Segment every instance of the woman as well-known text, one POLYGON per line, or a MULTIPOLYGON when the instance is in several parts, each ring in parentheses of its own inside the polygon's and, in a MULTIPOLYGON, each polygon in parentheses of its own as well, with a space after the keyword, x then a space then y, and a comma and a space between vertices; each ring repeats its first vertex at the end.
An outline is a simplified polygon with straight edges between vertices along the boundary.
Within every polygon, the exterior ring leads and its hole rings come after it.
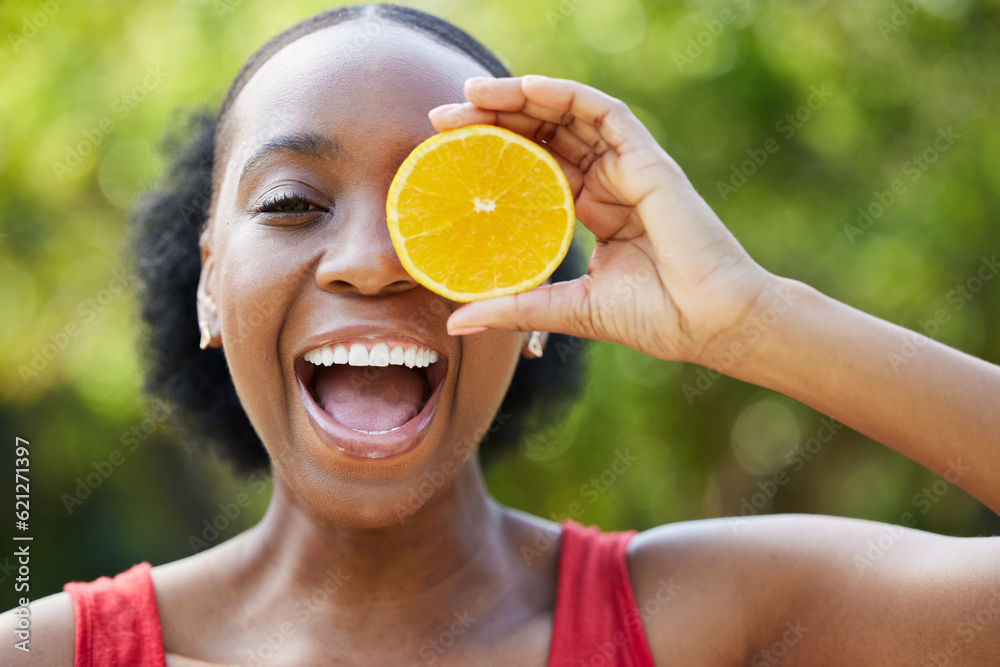
MULTIPOLYGON (((752 260, 624 104, 579 83, 535 77, 508 78, 497 60, 456 28, 418 12, 383 5, 328 11, 281 34, 252 57, 233 85, 217 121, 201 128, 215 148, 201 161, 196 147, 174 171, 186 179, 152 199, 140 215, 150 233, 164 218, 200 212, 199 187, 211 187, 197 267, 192 246, 185 256, 191 275, 152 256, 141 259, 147 318, 188 322, 184 331, 153 331, 154 364, 196 344, 224 352, 233 387, 256 436, 234 419, 227 387, 209 382, 222 367, 219 355, 169 369, 154 365, 153 389, 176 400, 202 429, 249 451, 258 435, 271 461, 275 489, 265 519, 246 533, 182 561, 80 585, 32 605, 32 655, 3 644, 4 665, 211 664, 736 665, 995 664, 1000 653, 1000 538, 955 539, 870 522, 818 517, 753 517, 735 531, 723 519, 668 525, 644 533, 595 535, 568 521, 561 526, 496 505, 486 494, 476 452, 518 368, 544 360, 545 332, 621 343, 655 357, 703 364, 791 396, 882 442, 954 481, 996 511, 1000 510, 999 369, 931 341, 893 371, 888 359, 906 332, 763 269, 752 260), (432 133, 472 123, 496 123, 542 142, 561 161, 576 196, 578 218, 598 239, 585 276, 509 297, 459 307, 418 286, 397 261, 384 222, 385 195, 395 170, 412 148, 432 133), (343 366, 327 373, 304 359, 307 352, 338 344, 371 350, 380 344, 422 351, 427 370, 343 366), (166 307, 173 295, 197 304, 197 319, 166 307), (753 344, 740 331, 751 320, 769 323, 753 344)), ((162 236, 160 254, 184 247, 182 236, 162 236)), ((5 637, 17 625, 10 612, 4 616, 5 637)))

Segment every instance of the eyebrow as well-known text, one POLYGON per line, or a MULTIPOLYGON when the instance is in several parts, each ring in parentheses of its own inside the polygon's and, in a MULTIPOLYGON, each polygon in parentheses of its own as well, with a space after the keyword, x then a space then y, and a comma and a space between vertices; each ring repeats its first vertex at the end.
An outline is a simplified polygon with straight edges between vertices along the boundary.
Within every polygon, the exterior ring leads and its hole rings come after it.
POLYGON ((330 137, 312 132, 303 132, 278 137, 270 140, 253 153, 242 169, 240 175, 240 181, 261 160, 272 153, 282 151, 296 153, 310 157, 331 159, 336 157, 340 151, 339 142, 330 137))

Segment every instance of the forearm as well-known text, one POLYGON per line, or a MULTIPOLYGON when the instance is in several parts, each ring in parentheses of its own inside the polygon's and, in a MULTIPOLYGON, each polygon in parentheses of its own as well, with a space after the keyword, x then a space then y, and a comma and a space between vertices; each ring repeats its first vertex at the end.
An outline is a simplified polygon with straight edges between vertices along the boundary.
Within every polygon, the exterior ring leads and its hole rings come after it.
POLYGON ((801 401, 944 475, 1000 514, 1000 368, 848 306, 796 281, 778 278, 778 289, 761 301, 753 316, 708 363, 739 379, 770 388, 801 401))

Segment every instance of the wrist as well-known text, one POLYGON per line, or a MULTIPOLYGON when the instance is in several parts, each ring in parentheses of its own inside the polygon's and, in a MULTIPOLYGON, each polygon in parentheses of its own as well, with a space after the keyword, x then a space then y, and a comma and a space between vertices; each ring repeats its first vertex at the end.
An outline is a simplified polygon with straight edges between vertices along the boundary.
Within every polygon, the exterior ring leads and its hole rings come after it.
POLYGON ((781 353, 784 330, 794 327, 793 320, 802 310, 803 303, 809 301, 815 290, 802 282, 768 273, 763 284, 751 301, 734 323, 728 327, 724 333, 713 337, 710 345, 705 346, 697 363, 732 377, 762 385, 764 378, 757 378, 758 370, 763 371, 773 366, 773 355, 781 353))

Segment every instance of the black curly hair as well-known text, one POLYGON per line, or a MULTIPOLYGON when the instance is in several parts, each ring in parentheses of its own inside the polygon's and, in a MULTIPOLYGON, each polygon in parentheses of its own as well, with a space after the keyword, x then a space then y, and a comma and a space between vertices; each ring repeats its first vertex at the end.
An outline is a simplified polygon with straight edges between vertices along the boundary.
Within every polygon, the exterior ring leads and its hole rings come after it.
MULTIPOLYGON (((138 203, 131 215, 128 247, 136 273, 142 330, 141 344, 146 368, 144 390, 151 399, 167 404, 171 425, 193 445, 214 449, 245 475, 269 466, 269 457, 239 401, 221 349, 200 350, 196 306, 196 291, 201 270, 199 240, 206 223, 212 198, 212 177, 219 124, 241 89, 262 64, 284 46, 309 33, 350 20, 381 21, 411 29, 467 55, 496 77, 510 76, 505 66, 479 42, 448 22, 421 11, 390 4, 370 4, 333 9, 304 20, 270 40, 250 57, 236 76, 218 113, 203 111, 192 113, 186 123, 163 143, 169 162, 160 183, 138 203)), ((519 363, 492 426, 483 434, 478 452, 485 466, 502 454, 519 448, 529 435, 539 435, 561 424, 583 389, 585 340, 551 333, 543 358, 519 363)), ((571 279, 583 273, 582 253, 574 240, 567 256, 550 279, 554 282, 571 279)))

